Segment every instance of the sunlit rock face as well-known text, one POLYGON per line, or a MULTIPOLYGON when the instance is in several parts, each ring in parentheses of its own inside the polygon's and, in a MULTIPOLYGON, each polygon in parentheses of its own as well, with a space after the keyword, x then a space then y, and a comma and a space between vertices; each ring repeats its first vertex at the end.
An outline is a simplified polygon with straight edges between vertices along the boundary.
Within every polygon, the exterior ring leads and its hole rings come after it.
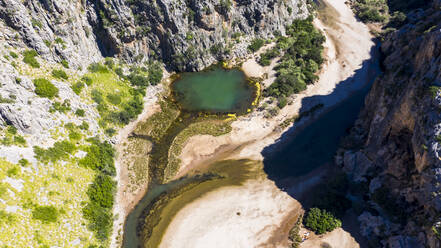
POLYGON ((304 18, 309 14, 303 0, 278 1, 274 0, 241 1, 221 0, 192 0, 184 1, 168 0, 146 1, 135 0, 129 1, 112 1, 108 0, 92 1, 73 1, 62 0, 46 1, 28 0, 24 1, 2 0, 0 4, 0 12, 3 34, 10 44, 18 44, 30 46, 47 59, 56 61, 67 60, 70 64, 78 66, 109 56, 120 56, 131 62, 149 59, 163 59, 173 70, 190 71, 200 70, 217 60, 246 55, 248 42, 254 37, 271 38, 276 34, 285 32, 285 26, 296 18, 304 18))

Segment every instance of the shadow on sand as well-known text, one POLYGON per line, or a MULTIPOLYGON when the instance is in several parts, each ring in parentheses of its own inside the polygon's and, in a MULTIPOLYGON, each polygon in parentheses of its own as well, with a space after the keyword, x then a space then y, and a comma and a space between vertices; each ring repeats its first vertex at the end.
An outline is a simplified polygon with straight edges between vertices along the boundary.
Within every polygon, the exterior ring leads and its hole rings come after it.
MULTIPOLYGON (((279 140, 262 151, 264 159, 264 170, 270 179, 281 189, 300 202, 306 208, 315 194, 309 190, 321 182, 328 175, 332 175, 332 172, 338 170, 334 164, 334 157, 342 138, 347 135, 350 129, 354 124, 364 104, 365 97, 369 91, 375 79, 380 73, 378 46, 371 49, 371 58, 363 62, 362 67, 354 73, 354 75, 339 83, 330 95, 319 95, 303 98, 300 113, 308 111, 314 106, 321 103, 330 103, 335 105, 313 116, 307 122, 302 121, 296 124, 283 134, 279 140)), ((363 248, 365 242, 358 234, 356 220, 344 217, 343 228, 350 233, 363 248)))

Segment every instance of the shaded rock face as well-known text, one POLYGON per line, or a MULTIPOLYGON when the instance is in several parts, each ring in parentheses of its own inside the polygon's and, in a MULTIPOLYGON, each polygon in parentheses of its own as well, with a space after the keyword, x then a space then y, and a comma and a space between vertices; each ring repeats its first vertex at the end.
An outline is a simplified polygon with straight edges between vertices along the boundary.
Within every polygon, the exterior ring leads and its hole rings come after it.
POLYGON ((383 63, 384 73, 374 84, 366 100, 366 105, 352 133, 352 140, 359 140, 353 144, 364 144, 360 147, 347 147, 341 162, 343 168, 354 181, 364 183, 369 190, 366 203, 372 213, 364 213, 359 219, 367 237, 376 236, 383 247, 440 247, 439 233, 436 227, 440 220, 441 208, 441 135, 441 94, 439 86, 441 86, 441 13, 435 8, 424 9, 409 15, 418 15, 419 17, 386 37, 381 47, 385 57, 383 63), (381 226, 385 227, 390 226, 389 221, 399 226, 395 228, 386 228, 388 232, 381 232, 369 226, 369 218, 378 221, 386 219, 383 224, 376 223, 375 227, 381 226))
POLYGON ((79 67, 107 56, 121 56, 129 62, 136 62, 153 59, 162 59, 172 70, 185 71, 200 70, 218 60, 244 56, 247 54, 247 46, 253 37, 272 38, 276 32, 284 34, 286 25, 296 18, 305 18, 308 14, 304 0, 193 0, 157 0, 151 1, 129 0, 83 0, 79 1, 57 0, 26 0, 22 1, 8 0, 0 0, 0 17, 4 26, 13 30, 7 37, 11 45, 25 45, 35 49, 46 59, 57 62, 65 59, 72 65, 79 67))

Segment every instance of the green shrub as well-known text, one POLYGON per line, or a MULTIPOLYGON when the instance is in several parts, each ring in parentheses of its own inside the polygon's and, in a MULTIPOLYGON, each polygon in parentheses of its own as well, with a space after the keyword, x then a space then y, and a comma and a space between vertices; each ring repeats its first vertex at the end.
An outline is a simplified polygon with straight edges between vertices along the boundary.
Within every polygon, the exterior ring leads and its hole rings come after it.
POLYGON ((278 97, 283 96, 287 97, 295 93, 298 93, 306 89, 307 85, 315 82, 318 78, 315 74, 319 69, 323 61, 322 51, 325 38, 314 26, 312 22, 313 18, 311 16, 304 20, 295 20, 291 25, 287 27, 287 37, 278 36, 276 47, 279 51, 283 51, 284 55, 281 58, 279 65, 275 68, 277 72, 277 77, 274 83, 264 91, 265 96, 269 96, 278 97))
POLYGON ((112 119, 114 119, 119 123, 124 124, 128 124, 131 120, 135 118, 141 113, 143 108, 143 104, 142 97, 139 95, 135 95, 124 107, 122 111, 113 114, 112 119))
POLYGON ((116 130, 112 128, 109 128, 105 130, 105 133, 109 136, 111 137, 115 135, 116 131, 116 130))
POLYGON ((114 65, 114 62, 112 58, 108 57, 104 59, 106 60, 105 61, 104 63, 108 68, 113 69, 114 65))
POLYGON ((81 133, 73 131, 72 130, 69 134, 69 139, 72 140, 81 140, 82 136, 81 137, 81 133))
POLYGON ((291 242, 291 248, 296 248, 300 247, 301 241, 302 243, 302 238, 299 233, 303 219, 303 215, 300 215, 297 220, 295 224, 291 230, 289 231, 289 235, 288 237, 291 242))
POLYGON ((31 23, 33 27, 37 27, 41 29, 43 26, 41 22, 33 18, 31 19, 31 23))
POLYGON ((104 99, 101 92, 99 90, 95 89, 93 90, 92 90, 91 94, 92 100, 98 104, 102 104, 104 101, 104 99))
POLYGON ((91 186, 88 190, 87 193, 91 202, 92 202, 97 205, 104 208, 110 208, 113 206, 115 189, 116 188, 116 184, 110 176, 102 174, 99 174, 99 175, 95 177, 94 181, 91 186))
POLYGON ((29 65, 34 68, 40 68, 40 64, 38 62, 35 57, 39 54, 34 50, 27 50, 23 52, 23 62, 29 65))
POLYGON ((51 45, 51 41, 47 40, 43 40, 43 41, 48 48, 50 48, 52 44, 51 45))
POLYGON ((69 65, 67 61, 63 59, 61 62, 61 64, 64 68, 68 69, 69 67, 69 65))
POLYGON ((26 146, 26 140, 24 139, 25 138, 19 135, 16 136, 14 136, 14 142, 16 145, 25 146, 26 146))
POLYGON ((68 76, 65 71, 61 70, 54 69, 53 71, 52 69, 52 76, 59 79, 63 79, 67 80, 68 78, 68 76))
POLYGON ((127 77, 130 82, 132 86, 147 87, 149 85, 148 78, 140 74, 134 73, 132 71, 132 73, 127 76, 129 77, 127 77))
POLYGON ((42 221, 44 223, 50 223, 57 222, 59 214, 58 210, 54 207, 52 206, 37 206, 33 209, 32 214, 32 218, 35 219, 42 221))
POLYGON ((259 50, 265 43, 265 40, 259 38, 255 38, 257 39, 252 40, 250 45, 248 47, 249 50, 253 52, 255 52, 259 50))
POLYGON ((161 66, 160 63, 156 62, 149 65, 148 74, 148 81, 149 81, 151 85, 156 85, 161 82, 163 75, 163 71, 161 66))
POLYGON ((69 158, 70 154, 71 154, 76 150, 76 146, 65 139, 64 141, 59 141, 54 144, 54 146, 47 149, 42 148, 34 145, 34 149, 35 157, 38 161, 45 163, 52 162, 54 163, 60 160, 65 160, 69 158))
POLYGON ((17 167, 13 167, 13 168, 8 169, 6 173, 8 177, 10 177, 17 176, 19 173, 19 171, 17 167))
POLYGON ((92 85, 93 81, 90 77, 86 76, 84 76, 80 79, 88 86, 92 85))
POLYGON ((82 82, 79 82, 75 83, 75 84, 71 86, 71 88, 74 92, 75 94, 80 95, 82 90, 84 87, 84 83, 82 82))
POLYGON ((95 205, 92 203, 88 203, 82 210, 84 218, 89 221, 88 229, 95 233, 97 239, 103 241, 107 240, 109 236, 112 229, 113 219, 112 213, 110 209, 103 208, 95 205))
POLYGON ((380 13, 378 9, 372 8, 362 8, 358 13, 358 17, 364 22, 383 22, 386 18, 382 15, 380 13))
POLYGON ((61 44, 65 44, 64 40, 62 38, 58 37, 54 40, 56 42, 54 43, 61 44))
POLYGON ((75 111, 75 115, 79 116, 80 117, 84 117, 85 115, 85 111, 82 109, 78 109, 75 111))
POLYGON ((111 175, 111 176, 115 175, 114 158, 115 152, 113 148, 108 142, 102 143, 93 140, 92 145, 91 145, 86 149, 87 155, 82 159, 79 162, 80 165, 94 170, 99 171, 107 175, 111 175))
POLYGON ((272 60, 278 56, 280 56, 280 52, 278 48, 277 47, 273 47, 275 48, 270 49, 264 53, 263 53, 260 55, 259 64, 263 66, 267 66, 271 64, 271 60, 272 60))
POLYGON ((278 99, 278 103, 277 106, 281 109, 287 105, 287 101, 286 97, 281 97, 278 99))
POLYGON ((42 97, 46 97, 51 99, 56 96, 57 96, 59 91, 57 87, 56 87, 48 80, 44 78, 37 78, 39 79, 34 79, 33 82, 36 89, 35 88, 35 92, 38 96, 42 97))
POLYGON ((93 63, 88 66, 88 70, 93 73, 105 73, 109 72, 107 67, 99 63, 93 63))
POLYGON ((15 126, 11 125, 10 124, 7 128, 7 132, 12 135, 18 134, 17 133, 17 128, 15 126))
POLYGON ((16 52, 10 51, 9 55, 13 58, 18 58, 18 54, 14 53, 16 52))
POLYGON ((22 167, 26 167, 29 163, 30 162, 26 159, 23 158, 18 161, 18 162, 22 167))
POLYGON ((62 102, 64 103, 57 102, 59 101, 54 102, 49 110, 50 113, 53 113, 57 111, 61 113, 66 113, 66 112, 71 110, 70 103, 71 102, 67 99, 62 102))
POLYGON ((110 94, 106 96, 106 97, 110 103, 112 103, 114 105, 119 105, 121 102, 121 96, 118 94, 110 94))
POLYGON ((125 76, 122 68, 120 67, 116 67, 118 68, 114 68, 116 69, 114 70, 117 75, 122 78, 125 78, 125 76))
POLYGON ((77 126, 82 130, 88 130, 89 128, 89 124, 86 122, 84 120, 80 126, 77 126))
POLYGON ((317 208, 311 208, 308 212, 307 216, 305 219, 305 223, 304 223, 307 228, 313 231, 318 234, 324 234, 324 233, 332 231, 337 228, 341 227, 341 221, 336 218, 330 213, 325 210, 321 210, 317 208))
POLYGON ((115 152, 112 146, 107 143, 102 143, 94 139, 89 140, 93 144, 87 149, 88 151, 87 156, 80 161, 80 165, 99 171, 93 182, 89 187, 87 193, 90 201, 83 209, 83 215, 89 222, 88 228, 94 232, 97 238, 102 241, 107 240, 112 229, 113 220, 112 219, 112 209, 114 201, 114 195, 116 191, 116 184, 110 176, 115 174, 114 161, 115 152))

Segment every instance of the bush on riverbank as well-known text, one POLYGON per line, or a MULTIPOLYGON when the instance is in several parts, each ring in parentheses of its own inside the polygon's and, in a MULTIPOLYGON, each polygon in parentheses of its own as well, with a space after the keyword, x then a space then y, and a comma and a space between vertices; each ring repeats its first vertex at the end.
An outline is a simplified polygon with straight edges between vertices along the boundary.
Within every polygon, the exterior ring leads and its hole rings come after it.
POLYGON ((114 202, 114 197, 116 190, 116 183, 112 178, 116 173, 114 162, 115 151, 113 147, 106 142, 100 142, 95 139, 88 139, 92 143, 87 150, 87 155, 78 163, 81 165, 92 169, 98 172, 98 173, 93 182, 88 188, 87 193, 90 201, 83 209, 83 217, 89 221, 88 228, 95 233, 97 239, 104 241, 108 239, 112 229, 113 219, 112 210, 114 202))
POLYGON ((327 232, 330 232, 337 228, 341 227, 341 221, 333 216, 331 213, 326 211, 327 210, 322 210, 318 208, 311 208, 308 212, 304 223, 307 228, 313 231, 318 234, 323 234, 327 232))
POLYGON ((305 90, 307 85, 315 82, 318 78, 315 74, 319 69, 324 60, 322 54, 325 37, 312 25, 313 17, 311 16, 304 20, 295 20, 291 25, 287 27, 287 37, 279 36, 277 39, 276 49, 282 50, 283 55, 278 66, 276 65, 277 77, 274 83, 264 91, 265 96, 269 96, 278 97, 282 96, 286 97, 305 90))

